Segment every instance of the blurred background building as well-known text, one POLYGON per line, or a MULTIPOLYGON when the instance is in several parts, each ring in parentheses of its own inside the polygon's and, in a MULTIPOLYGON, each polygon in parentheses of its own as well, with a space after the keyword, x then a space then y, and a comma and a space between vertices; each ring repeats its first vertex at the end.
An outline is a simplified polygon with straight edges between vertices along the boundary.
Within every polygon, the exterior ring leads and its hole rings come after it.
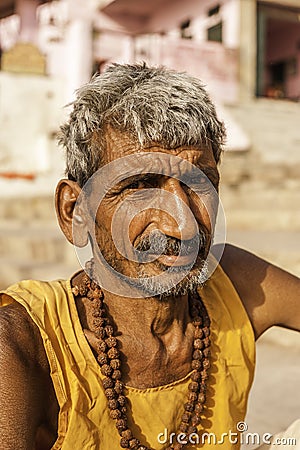
POLYGON ((65 250, 62 237, 57 233, 52 201, 56 181, 63 175, 63 156, 56 143, 56 134, 67 110, 64 106, 72 100, 75 90, 97 72, 102 72, 109 63, 142 61, 186 71, 202 79, 217 105, 219 115, 227 123, 228 139, 222 166, 222 197, 227 217, 229 238, 256 250, 293 271, 300 272, 299 248, 296 244, 300 222, 299 202, 300 140, 299 114, 300 84, 300 0, 184 0, 113 0, 0 0, 0 121, 0 194, 1 230, 0 247, 4 268, 0 274, 0 285, 25 277, 43 274, 45 268, 49 277, 69 274, 65 258, 73 266, 73 253, 65 250), (26 229, 18 230, 25 223, 26 229))
POLYGON ((53 194, 57 180, 64 175, 63 156, 56 143, 56 134, 67 110, 64 106, 73 99, 75 89, 87 81, 96 72, 102 72, 109 63, 145 61, 155 65, 163 65, 188 72, 202 79, 215 102, 220 116, 227 123, 228 139, 221 167, 222 185, 221 194, 227 218, 229 240, 252 250, 295 273, 300 275, 300 114, 300 0, 55 0, 0 0, 0 267, 0 288, 22 278, 39 278, 46 279, 69 276, 78 266, 72 247, 66 243, 56 224, 53 202, 53 194))

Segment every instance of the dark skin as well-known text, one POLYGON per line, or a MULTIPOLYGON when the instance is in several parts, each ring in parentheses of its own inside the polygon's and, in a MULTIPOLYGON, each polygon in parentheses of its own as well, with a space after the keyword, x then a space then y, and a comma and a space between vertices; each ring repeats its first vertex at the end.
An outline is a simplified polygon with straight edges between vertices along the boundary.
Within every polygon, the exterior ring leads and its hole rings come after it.
MULTIPOLYGON (((1 309, 0 314, 1 333, 0 356, 1 403, 0 446, 2 450, 50 449, 56 439, 59 408, 51 380, 49 366, 39 331, 21 306, 15 303, 1 309)), ((125 303, 121 296, 105 291, 105 301, 118 330, 123 354, 127 356, 124 362, 123 379, 127 385, 142 388, 157 386, 169 383, 186 375, 190 369, 191 351, 193 332, 189 313, 187 296, 169 297, 162 302, 157 298, 127 298, 125 303), (128 322, 123 324, 124 313, 128 322)), ((226 244, 220 264, 231 280, 243 303, 253 327, 256 338, 273 325, 300 330, 299 286, 298 278, 244 250, 226 244)), ((178 214, 180 219, 177 223, 162 210, 151 214, 141 213, 131 223, 129 233, 132 243, 144 233, 157 229, 172 237, 180 237, 180 227, 185 228, 186 237, 191 229, 178 202, 178 214)), ((124 272, 135 276, 138 263, 131 263, 117 254, 110 242, 110 232, 111 218, 118 203, 127 192, 122 191, 103 201, 96 217, 96 226, 99 230, 99 247, 107 246, 107 255, 117 259, 124 272)), ((81 188, 73 181, 63 179, 58 186, 56 200, 59 223, 67 239, 72 242, 72 226, 74 207, 81 188)), ((171 152, 208 171, 212 183, 217 187, 218 183, 217 166, 211 150, 191 147, 181 147, 175 150, 168 150, 156 145, 145 150, 156 152, 171 152)), ((162 176, 155 181, 158 187, 173 193, 190 207, 198 223, 209 231, 211 226, 206 210, 178 180, 162 176)), ((138 151, 131 142, 110 130, 105 164, 122 155, 134 153, 138 151)), ((91 348, 95 347, 96 339, 91 330, 91 313, 87 300, 78 298, 77 307, 83 329, 91 348)), ((149 263, 146 267, 149 275, 157 274, 157 267, 149 263)), ((79 284, 83 273, 79 273, 72 281, 73 285, 79 284)), ((130 189, 144 189, 144 182, 140 181, 130 189)), ((175 262, 172 257, 163 261, 167 266, 175 262)), ((83 222, 82 245, 86 242, 83 222)))

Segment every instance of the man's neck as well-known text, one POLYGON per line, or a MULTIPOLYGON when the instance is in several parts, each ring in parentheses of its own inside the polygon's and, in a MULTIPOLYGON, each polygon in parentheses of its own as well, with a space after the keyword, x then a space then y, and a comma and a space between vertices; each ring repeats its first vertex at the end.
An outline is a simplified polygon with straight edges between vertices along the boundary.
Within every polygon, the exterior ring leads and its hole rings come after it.
POLYGON ((123 355, 123 380, 129 385, 142 388, 151 387, 167 384, 185 376, 190 370, 194 328, 191 322, 189 310, 188 296, 176 297, 171 296, 162 300, 158 298, 127 298, 116 296, 104 291, 105 304, 108 308, 108 313, 111 317, 116 327, 118 337, 121 343, 121 348, 123 355))
POLYGON ((130 331, 137 334, 144 333, 162 338, 171 332, 175 328, 184 334, 188 323, 190 322, 188 295, 175 297, 169 296, 162 299, 157 297, 139 298, 135 298, 121 297, 104 291, 105 304, 107 305, 109 313, 117 327, 118 330, 130 331))
MULTIPOLYGON (((155 387, 168 384, 181 378, 190 373, 194 333, 194 329, 190 317, 188 296, 168 297, 161 300, 155 297, 147 298, 128 298, 115 295, 103 289, 104 301, 108 311, 108 316, 115 329, 115 335, 120 343, 122 367, 122 379, 127 385, 139 388, 155 387)), ((93 309, 90 301, 85 297, 77 297, 76 304, 81 324, 91 347, 96 351, 97 345, 97 340, 93 332, 93 309)), ((72 286, 81 285, 83 273, 81 272, 72 279, 72 286)))

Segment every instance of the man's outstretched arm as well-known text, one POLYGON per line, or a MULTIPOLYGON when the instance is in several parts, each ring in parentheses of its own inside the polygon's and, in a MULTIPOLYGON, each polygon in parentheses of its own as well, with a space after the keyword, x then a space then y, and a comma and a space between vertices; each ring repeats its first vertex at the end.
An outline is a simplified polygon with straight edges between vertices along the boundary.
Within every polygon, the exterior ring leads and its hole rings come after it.
POLYGON ((36 331, 28 320, 22 306, 15 304, 0 308, 0 446, 1 450, 34 450, 37 432, 44 419, 45 397, 45 384, 43 380, 43 370, 40 359, 39 340, 36 335, 36 331))
POLYGON ((227 244, 224 251, 221 261, 221 265, 231 280, 239 295, 251 320, 256 337, 257 338, 266 330, 272 326, 277 325, 300 331, 300 280, 299 278, 243 249, 227 244))

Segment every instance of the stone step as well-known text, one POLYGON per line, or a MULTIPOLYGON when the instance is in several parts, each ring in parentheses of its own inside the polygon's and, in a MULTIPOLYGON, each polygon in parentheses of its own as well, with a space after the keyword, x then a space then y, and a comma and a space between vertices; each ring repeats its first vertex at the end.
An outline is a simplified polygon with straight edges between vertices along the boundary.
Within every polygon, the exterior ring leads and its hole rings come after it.
POLYGON ((72 245, 68 243, 56 224, 54 222, 51 224, 36 223, 24 225, 16 221, 2 221, 0 224, 0 252, 1 258, 14 258, 17 256, 19 261, 26 261, 45 262, 49 263, 57 261, 66 262, 72 260, 74 251, 72 245))
POLYGON ((1 258, 0 263, 1 270, 0 273, 0 289, 5 289, 12 284, 22 280, 30 279, 34 279, 48 281, 58 279, 66 279, 79 270, 82 269, 75 258, 73 262, 64 263, 57 261, 55 263, 31 261, 23 262, 18 259, 13 259, 5 260, 1 258))
POLYGON ((300 129, 299 125, 300 109, 300 104, 288 101, 275 101, 271 99, 257 99, 246 103, 225 107, 248 136, 252 144, 251 151, 259 157, 258 166, 263 162, 265 164, 278 164, 282 163, 289 166, 300 165, 300 129))
POLYGON ((56 222, 56 217, 53 196, 21 197, 5 197, 1 196, 0 201, 0 214, 1 222, 17 219, 22 223, 31 223, 35 221, 47 221, 56 222))

